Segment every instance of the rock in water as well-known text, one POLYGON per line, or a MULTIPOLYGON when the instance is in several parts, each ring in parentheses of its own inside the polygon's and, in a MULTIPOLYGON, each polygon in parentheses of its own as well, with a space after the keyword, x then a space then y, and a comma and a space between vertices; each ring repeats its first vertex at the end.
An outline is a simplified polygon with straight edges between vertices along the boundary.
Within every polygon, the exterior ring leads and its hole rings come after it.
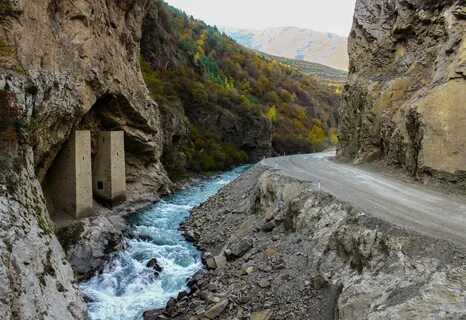
POLYGON ((348 84, 340 109, 340 142, 338 156, 358 162, 364 162, 382 159, 405 168, 413 175, 428 179, 433 178, 443 182, 451 182, 454 189, 466 194, 466 39, 464 5, 461 1, 397 1, 357 0, 353 28, 349 37, 350 71, 348 84))
POLYGON ((147 267, 153 269, 158 273, 162 272, 163 269, 159 264, 156 258, 152 258, 147 264, 147 267))

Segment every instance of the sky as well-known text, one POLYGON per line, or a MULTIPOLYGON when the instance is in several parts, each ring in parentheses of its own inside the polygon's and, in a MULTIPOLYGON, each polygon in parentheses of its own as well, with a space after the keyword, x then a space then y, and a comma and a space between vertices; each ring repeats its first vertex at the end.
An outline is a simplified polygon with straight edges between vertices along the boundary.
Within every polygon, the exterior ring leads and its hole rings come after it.
POLYGON ((351 28, 353 14, 354 10, 355 0, 164 0, 173 6, 186 12, 186 13, 204 21, 209 24, 225 27, 247 28, 260 29, 271 27, 293 26, 312 29, 316 31, 329 32, 344 36, 348 36, 351 28))

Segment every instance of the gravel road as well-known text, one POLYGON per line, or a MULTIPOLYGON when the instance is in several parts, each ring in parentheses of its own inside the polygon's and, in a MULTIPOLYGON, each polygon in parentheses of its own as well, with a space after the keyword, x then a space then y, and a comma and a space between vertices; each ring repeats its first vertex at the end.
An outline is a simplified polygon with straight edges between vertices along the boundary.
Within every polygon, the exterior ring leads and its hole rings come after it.
POLYGON ((316 188, 320 188, 338 198, 351 204, 364 212, 400 226, 408 228, 432 237, 449 240, 466 248, 466 198, 461 196, 449 195, 430 190, 420 185, 403 182, 362 168, 331 161, 336 152, 324 152, 315 154, 303 155, 296 155, 265 159, 260 163, 266 166, 278 170, 284 174, 305 181, 311 181, 316 188))

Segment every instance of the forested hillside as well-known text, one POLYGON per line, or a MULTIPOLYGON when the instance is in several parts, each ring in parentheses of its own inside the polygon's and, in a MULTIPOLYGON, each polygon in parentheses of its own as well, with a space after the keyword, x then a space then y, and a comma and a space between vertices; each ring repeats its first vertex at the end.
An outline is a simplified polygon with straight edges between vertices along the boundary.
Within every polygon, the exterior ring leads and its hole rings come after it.
POLYGON ((348 73, 345 71, 337 69, 324 65, 317 63, 310 62, 303 60, 298 60, 284 57, 280 57, 271 55, 257 51, 260 55, 272 60, 276 60, 282 63, 290 66, 297 69, 302 72, 316 79, 320 82, 334 88, 342 88, 347 79, 348 73))
POLYGON ((148 87, 161 109, 164 126, 165 143, 163 161, 173 179, 189 171, 221 170, 238 163, 277 153, 298 153, 321 150, 330 144, 336 142, 335 129, 337 125, 337 108, 339 97, 334 88, 325 86, 294 68, 263 57, 254 52, 239 45, 216 29, 192 18, 159 0, 145 20, 141 45, 143 74, 148 87))

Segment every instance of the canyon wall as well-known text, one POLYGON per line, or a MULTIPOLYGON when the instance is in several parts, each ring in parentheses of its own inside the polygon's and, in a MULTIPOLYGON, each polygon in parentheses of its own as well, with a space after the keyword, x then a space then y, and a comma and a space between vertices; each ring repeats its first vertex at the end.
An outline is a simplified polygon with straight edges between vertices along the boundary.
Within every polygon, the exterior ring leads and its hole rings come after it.
POLYGON ((338 149, 338 156, 358 162, 367 162, 381 159, 388 163, 403 167, 411 174, 427 181, 437 180, 450 183, 461 192, 466 192, 466 12, 464 1, 456 0, 431 1, 421 0, 403 0, 389 1, 357 0, 353 26, 349 39, 350 73, 340 110, 340 145, 338 149))
POLYGON ((127 1, 45 0, 39 1, 7 0, 0 3, 0 91, 15 107, 1 105, 7 112, 1 117, 15 117, 10 123, 14 128, 2 128, 2 137, 0 175, 0 319, 86 319, 86 305, 77 287, 72 270, 54 234, 45 201, 41 184, 59 151, 75 129, 91 129, 93 133, 99 130, 124 130, 126 140, 128 187, 130 193, 155 193, 166 189, 169 181, 159 160, 162 153, 162 138, 158 106, 149 95, 140 72, 139 59, 139 46, 142 20, 149 9, 150 0, 127 1))

